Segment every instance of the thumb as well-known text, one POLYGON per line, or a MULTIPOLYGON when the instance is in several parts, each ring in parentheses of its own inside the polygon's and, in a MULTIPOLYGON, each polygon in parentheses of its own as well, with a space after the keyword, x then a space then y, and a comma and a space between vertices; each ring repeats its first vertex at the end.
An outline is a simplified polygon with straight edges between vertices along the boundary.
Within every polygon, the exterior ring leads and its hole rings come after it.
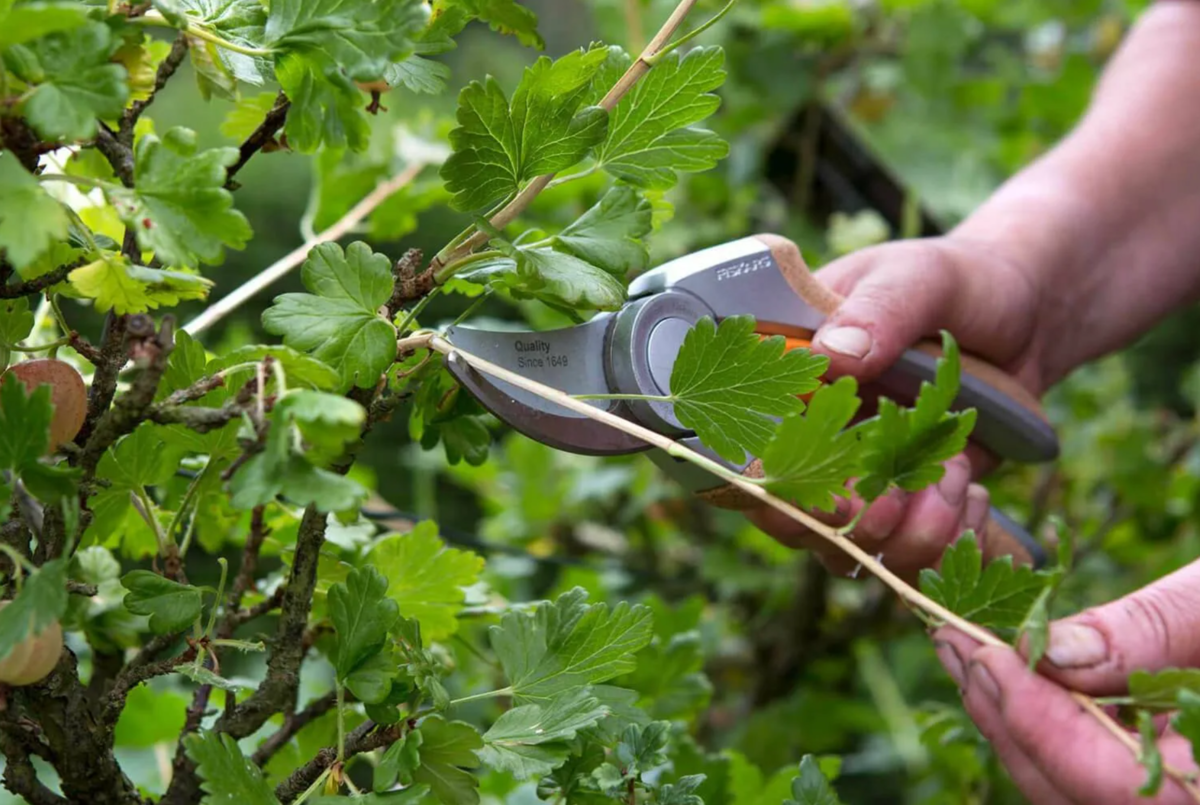
POLYGON ((1128 596, 1051 624, 1048 649, 1042 664, 1045 672, 1071 688, 1096 695, 1113 695, 1125 692, 1129 675, 1136 670, 1156 671, 1170 667, 1186 667, 1200 664, 1200 562, 1196 562, 1128 596))
POLYGON ((844 301, 819 329, 813 339, 814 350, 830 357, 831 376, 852 375, 863 381, 874 379, 895 362, 904 351, 922 338, 950 325, 957 284, 952 258, 928 242, 913 241, 906 243, 893 243, 849 255, 819 272, 817 276, 829 286, 846 294, 844 301))

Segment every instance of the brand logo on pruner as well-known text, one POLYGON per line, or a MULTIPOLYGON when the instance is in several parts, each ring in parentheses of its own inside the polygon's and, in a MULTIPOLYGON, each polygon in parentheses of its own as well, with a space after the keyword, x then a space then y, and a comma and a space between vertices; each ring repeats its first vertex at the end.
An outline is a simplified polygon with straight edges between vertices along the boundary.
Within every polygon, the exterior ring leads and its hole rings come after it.
POLYGON ((759 256, 745 259, 716 269, 716 281, 719 282, 732 279, 759 271, 773 266, 773 261, 769 253, 759 256))
POLYGON ((529 353, 544 353, 549 354, 551 348, 549 342, 542 340, 532 340, 530 341, 516 341, 514 345, 515 351, 522 354, 529 353))

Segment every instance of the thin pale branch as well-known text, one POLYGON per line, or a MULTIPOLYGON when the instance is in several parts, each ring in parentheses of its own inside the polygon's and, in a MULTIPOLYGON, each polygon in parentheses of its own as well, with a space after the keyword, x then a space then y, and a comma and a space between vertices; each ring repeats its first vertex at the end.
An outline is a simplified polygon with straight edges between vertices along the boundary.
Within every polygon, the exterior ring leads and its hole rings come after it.
MULTIPOLYGON (((637 437, 677 458, 686 460, 707 470, 816 533, 853 558, 894 591, 907 603, 956 628, 984 645, 1011 648, 1008 644, 985 629, 966 620, 925 596, 833 528, 717 463, 654 431, 578 400, 565 393, 517 374, 456 348, 442 337, 426 333, 426 345, 447 356, 455 354, 477 370, 540 396, 548 401, 637 437)), ((1137 740, 1106 713, 1094 699, 1082 693, 1071 691, 1072 697, 1108 731, 1139 757, 1140 746, 1137 740)), ((1164 765, 1164 771, 1181 785, 1195 802, 1200 802, 1200 787, 1190 774, 1175 767, 1164 765)), ((414 347, 421 335, 406 340, 406 347, 414 347)))
POLYGON ((281 278, 303 262, 312 248, 324 242, 335 241, 347 234, 377 207, 398 191, 413 181, 424 167, 424 163, 414 162, 395 176, 380 184, 342 217, 327 229, 310 239, 205 310, 202 314, 184 326, 183 330, 193 336, 203 332, 235 310, 255 295, 281 278))
MULTIPOLYGON (((699 0, 681 0, 668 19, 635 61, 597 105, 611 112, 636 84, 652 67, 655 61, 668 46, 671 39, 699 0)), ((516 197, 491 218, 490 223, 496 230, 502 230, 515 220, 547 187, 554 179, 555 174, 548 174, 537 178, 524 187, 516 197)), ((432 262, 431 268, 436 271, 470 253, 487 242, 489 236, 484 232, 476 231, 473 235, 447 253, 439 253, 432 262)))

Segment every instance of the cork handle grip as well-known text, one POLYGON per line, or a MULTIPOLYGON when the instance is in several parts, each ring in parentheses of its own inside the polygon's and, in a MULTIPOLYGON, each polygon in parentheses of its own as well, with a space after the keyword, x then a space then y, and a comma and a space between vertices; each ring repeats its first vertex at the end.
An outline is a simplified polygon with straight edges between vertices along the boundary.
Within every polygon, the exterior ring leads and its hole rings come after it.
MULTIPOLYGON (((775 261, 791 288, 810 306, 825 316, 831 316, 844 301, 843 297, 820 282, 808 268, 795 244, 783 237, 769 234, 755 236, 770 248, 775 261)), ((1009 397, 1015 402, 1034 413, 1043 421, 1049 422, 1039 401, 1021 384, 1012 376, 995 366, 981 359, 968 354, 961 354, 962 372, 975 376, 1009 397)), ((914 348, 938 358, 941 354, 941 344, 932 340, 924 340, 914 348)))

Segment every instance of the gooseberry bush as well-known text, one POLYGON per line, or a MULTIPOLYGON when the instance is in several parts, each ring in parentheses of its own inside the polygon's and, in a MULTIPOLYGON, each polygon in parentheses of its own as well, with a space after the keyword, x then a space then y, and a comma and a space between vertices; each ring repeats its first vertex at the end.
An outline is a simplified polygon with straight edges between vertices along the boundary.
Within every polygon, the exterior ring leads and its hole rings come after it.
MULTIPOLYGON (((664 10, 659 32, 634 52, 601 43, 535 62, 511 82, 485 76, 462 89, 452 130, 411 135, 392 174, 349 201, 337 193, 360 186, 353 161, 372 146, 385 105, 445 91, 450 72, 441 60, 472 21, 540 50, 536 15, 513 0, 156 0, 146 3, 0 0, 0 544, 6 596, 0 611, 0 738, 6 788, 31 803, 467 803, 524 796, 562 803, 834 803, 838 758, 804 753, 771 778, 743 758, 709 750, 691 725, 710 700, 695 606, 654 597, 609 605, 578 584, 536 601, 513 600, 482 584, 483 556, 446 544, 432 519, 383 531, 369 518, 371 479, 355 463, 377 431, 402 412, 415 443, 442 454, 464 480, 519 464, 511 437, 496 457, 497 426, 444 369, 445 344, 426 321, 431 302, 453 298, 460 321, 489 299, 521 304, 534 320, 581 320, 624 303, 628 279, 650 266, 647 238, 670 229, 668 192, 683 175, 707 172, 730 152, 726 140, 700 125, 719 108, 725 52, 693 40, 736 4, 697 10, 694 0, 664 10), (308 156, 324 182, 296 260, 305 291, 279 295, 261 317, 276 343, 206 348, 199 336, 231 306, 219 302, 186 326, 171 309, 208 299, 228 251, 244 249, 255 235, 236 203, 242 168, 277 151, 308 156), (205 148, 188 127, 158 128, 150 111, 187 66, 203 99, 226 106, 223 132, 241 146, 205 148), (365 242, 336 243, 364 220, 381 238, 424 209, 458 213, 463 231, 435 253, 380 254, 365 242), (590 204, 563 222, 534 206, 541 192, 586 186, 590 204), (150 746, 160 753, 148 775, 126 750, 150 746)), ((863 498, 937 482, 942 461, 964 448, 975 414, 950 409, 958 387, 958 349, 947 335, 938 373, 910 409, 884 402, 878 415, 858 422, 859 390, 850 378, 822 385, 823 359, 756 335, 750 318, 698 324, 680 351, 671 401, 681 417, 719 456, 763 458, 763 477, 736 482, 811 510, 831 511, 851 480, 863 498)), ((1044 646, 1046 617, 1067 563, 1043 572, 984 560, 969 534, 921 581, 925 597, 893 578, 905 601, 929 618, 938 604, 1000 634, 1044 646)), ((1193 736, 1200 712, 1187 675, 1145 677, 1127 704, 1179 711, 1177 729, 1193 736)), ((1151 792, 1164 774, 1149 730, 1143 729, 1151 792)), ((551 459, 518 466, 530 485, 551 459)))

